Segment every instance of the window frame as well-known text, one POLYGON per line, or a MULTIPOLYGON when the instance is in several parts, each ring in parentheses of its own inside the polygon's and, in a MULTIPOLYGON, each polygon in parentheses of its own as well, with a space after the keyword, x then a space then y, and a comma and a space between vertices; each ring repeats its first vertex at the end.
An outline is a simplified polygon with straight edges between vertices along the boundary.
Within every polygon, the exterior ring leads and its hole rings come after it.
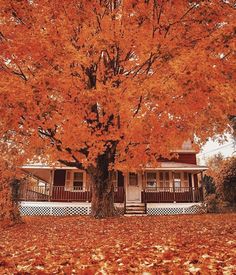
POLYGON ((80 192, 84 190, 84 173, 79 171, 75 171, 73 172, 72 183, 72 188, 73 192, 77 192, 81 191, 80 192), (83 181, 77 179, 76 181, 75 177, 76 174, 82 174, 82 180, 83 181), (79 183, 83 182, 82 183, 82 185, 80 189, 75 189, 76 186, 75 185, 76 182, 79 183))
POLYGON ((69 170, 70 169, 66 170, 65 185, 64 187, 65 191, 74 192, 83 192, 85 191, 86 173, 85 171, 75 170, 77 171, 69 170), (74 184, 74 182, 81 182, 81 180, 74 180, 75 178, 75 174, 77 173, 81 173, 82 175, 82 188, 76 190, 74 184))
POLYGON ((133 172, 129 172, 128 184, 129 186, 133 186, 138 187, 139 186, 139 182, 137 181, 139 181, 138 177, 138 173, 133 172), (132 176, 130 175, 135 176, 136 180, 135 178, 136 182, 136 184, 130 184, 131 182, 130 178, 132 178, 129 176, 132 176))
POLYGON ((170 171, 166 171, 162 170, 164 171, 159 171, 159 182, 160 188, 159 186, 160 191, 171 191, 171 175, 170 171), (161 177, 161 172, 162 174, 162 180, 161 177), (168 177, 166 176, 168 173, 168 177))
MULTIPOLYGON (((146 188, 150 190, 157 190, 158 186, 158 173, 155 171, 147 171, 146 174, 146 188), (154 186, 149 186, 148 183, 149 182, 148 178, 148 174, 155 174, 155 184, 154 186)), ((152 179, 153 181, 154 179, 154 178, 152 179)))

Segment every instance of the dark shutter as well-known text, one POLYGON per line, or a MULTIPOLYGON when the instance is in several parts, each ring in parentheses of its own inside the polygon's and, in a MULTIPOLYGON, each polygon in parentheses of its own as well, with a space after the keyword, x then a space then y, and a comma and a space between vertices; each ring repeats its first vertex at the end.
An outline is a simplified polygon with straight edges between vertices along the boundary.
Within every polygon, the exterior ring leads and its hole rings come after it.
POLYGON ((121 171, 118 171, 118 187, 124 187, 124 177, 121 171))
POLYGON ((66 170, 59 169, 61 170, 55 170, 54 177, 54 186, 65 186, 65 180, 66 174, 66 170))

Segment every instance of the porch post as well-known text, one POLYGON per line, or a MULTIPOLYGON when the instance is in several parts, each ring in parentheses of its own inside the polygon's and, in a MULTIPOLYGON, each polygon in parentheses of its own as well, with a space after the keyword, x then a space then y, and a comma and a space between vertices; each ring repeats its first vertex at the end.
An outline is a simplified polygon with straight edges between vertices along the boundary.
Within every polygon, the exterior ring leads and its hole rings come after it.
POLYGON ((49 193, 49 197, 48 201, 51 201, 52 193, 53 188, 54 176, 55 169, 53 168, 54 169, 50 171, 50 180, 49 193))
POLYGON ((193 202, 195 202, 195 189, 194 182, 194 178, 193 174, 191 174, 192 184, 192 192, 193 198, 193 202))
POLYGON ((205 199, 205 193, 203 181, 203 171, 201 171, 200 175, 201 173, 201 184, 202 194, 202 198, 204 202, 205 199))
POLYGON ((172 175, 172 185, 173 191, 174 201, 172 202, 176 203, 175 193, 175 189, 174 178, 174 171, 171 171, 172 175))

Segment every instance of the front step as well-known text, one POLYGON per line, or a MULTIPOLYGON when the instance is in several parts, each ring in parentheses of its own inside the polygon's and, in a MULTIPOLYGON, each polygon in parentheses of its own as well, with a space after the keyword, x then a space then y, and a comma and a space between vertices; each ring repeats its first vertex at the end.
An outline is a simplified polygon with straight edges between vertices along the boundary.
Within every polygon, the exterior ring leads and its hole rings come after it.
POLYGON ((132 215, 139 215, 146 214, 146 208, 144 203, 131 203, 129 204, 130 203, 126 204, 125 213, 125 214, 132 215))

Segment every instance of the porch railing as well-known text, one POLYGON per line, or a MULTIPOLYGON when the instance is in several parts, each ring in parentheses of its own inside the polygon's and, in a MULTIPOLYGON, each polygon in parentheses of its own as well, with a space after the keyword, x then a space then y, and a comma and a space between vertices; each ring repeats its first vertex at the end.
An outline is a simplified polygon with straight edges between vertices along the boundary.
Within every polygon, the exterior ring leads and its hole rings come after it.
POLYGON ((19 200, 26 201, 48 201, 50 196, 49 195, 49 188, 46 186, 29 186, 25 185, 19 188, 19 200))
MULTIPOLYGON (((20 188, 19 195, 19 199, 23 201, 40 201, 75 202, 91 202, 92 195, 91 191, 82 190, 74 191, 66 191, 64 186, 53 186, 51 191, 48 186, 44 187, 26 187, 20 188)), ((142 191, 142 203, 157 203, 180 202, 199 202, 203 201, 203 193, 202 188, 186 187, 180 187, 176 188, 170 187, 157 187, 153 188, 148 188, 142 191)), ((123 187, 117 187, 114 192, 114 202, 119 203, 125 202, 125 193, 123 187)))
POLYGON ((157 187, 153 188, 148 188, 142 191, 142 202, 151 203, 158 203, 177 202, 198 202, 203 201, 203 195, 202 188, 186 187, 157 187))
POLYGON ((51 201, 66 202, 90 202, 91 200, 91 192, 89 191, 76 190, 72 191, 66 191, 64 186, 53 186, 52 190, 51 201))
MULTIPOLYGON (((37 186, 31 187, 24 186, 23 188, 20 188, 19 195, 19 200, 24 201, 44 201, 65 202, 91 202, 92 195, 91 191, 84 190, 80 190, 66 191, 64 186, 53 186, 53 187, 51 191, 51 195, 50 192, 49 187, 41 187, 37 186)), ((124 189, 123 187, 119 187, 115 189, 114 194, 114 202, 119 203, 123 203, 124 201, 124 189)))

